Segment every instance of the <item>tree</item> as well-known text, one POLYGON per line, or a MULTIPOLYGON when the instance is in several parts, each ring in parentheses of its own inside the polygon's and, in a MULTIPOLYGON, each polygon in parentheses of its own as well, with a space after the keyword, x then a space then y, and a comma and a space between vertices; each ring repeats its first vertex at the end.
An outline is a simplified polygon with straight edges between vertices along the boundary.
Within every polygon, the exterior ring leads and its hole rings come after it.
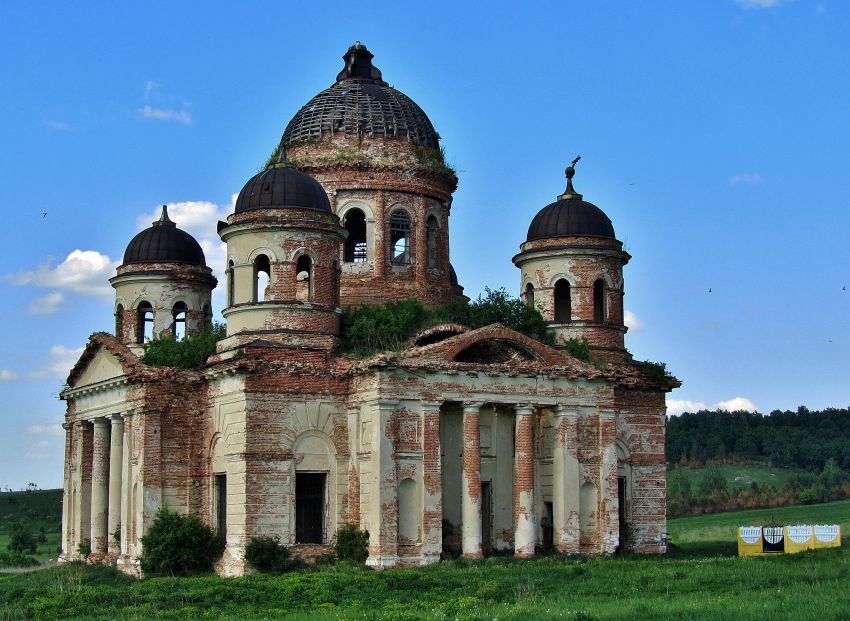
POLYGON ((25 528, 22 524, 17 523, 12 526, 10 534, 10 540, 7 547, 10 551, 18 553, 37 553, 37 543, 36 539, 31 532, 25 528))

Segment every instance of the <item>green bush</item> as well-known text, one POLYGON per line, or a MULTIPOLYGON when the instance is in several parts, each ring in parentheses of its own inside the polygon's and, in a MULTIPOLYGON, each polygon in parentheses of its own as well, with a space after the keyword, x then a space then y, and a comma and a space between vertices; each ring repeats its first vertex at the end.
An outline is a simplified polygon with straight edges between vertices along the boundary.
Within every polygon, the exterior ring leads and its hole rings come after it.
POLYGON ((590 361, 590 353, 589 342, 586 337, 577 338, 573 337, 566 340, 565 347, 568 353, 572 356, 578 359, 586 362, 590 361))
POLYGON ((38 565, 39 561, 32 557, 19 552, 12 552, 10 553, 0 552, 0 568, 9 568, 30 567, 38 565))
POLYGON ((37 542, 35 536, 20 523, 16 523, 12 528, 10 535, 10 540, 7 547, 11 552, 20 554, 27 553, 37 553, 37 542))
POLYGON ((340 561, 351 561, 360 564, 364 564, 369 555, 368 547, 369 539, 369 535, 368 531, 362 531, 352 524, 347 524, 338 529, 334 537, 333 546, 335 557, 340 561))
POLYGON ((246 547, 246 559, 257 571, 273 573, 283 573, 302 566, 298 559, 290 558, 288 548, 280 543, 277 537, 257 537, 251 539, 246 547))
POLYGON ((202 366, 208 357, 215 353, 216 343, 226 336, 226 328, 224 324, 214 323, 209 329, 197 335, 191 335, 179 341, 171 337, 156 338, 145 345, 145 351, 141 359, 143 363, 153 366, 162 367, 175 367, 185 369, 192 369, 202 366))
POLYGON ((225 544, 223 537, 204 524, 195 516, 183 516, 163 508, 157 513, 147 533, 142 537, 143 553, 140 562, 142 571, 147 574, 173 575, 209 571, 214 563, 222 554, 225 544))

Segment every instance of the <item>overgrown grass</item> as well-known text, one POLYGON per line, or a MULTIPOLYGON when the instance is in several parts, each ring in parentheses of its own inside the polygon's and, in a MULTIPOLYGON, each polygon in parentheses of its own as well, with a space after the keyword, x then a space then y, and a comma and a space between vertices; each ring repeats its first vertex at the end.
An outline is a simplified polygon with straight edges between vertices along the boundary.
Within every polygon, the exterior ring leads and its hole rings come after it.
POLYGON ((132 579, 106 568, 75 565, 0 578, 0 619, 199 619, 360 619, 377 621, 448 620, 576 620, 707 619, 711 620, 750 619, 838 620, 850 617, 850 597, 845 590, 850 576, 849 548, 758 558, 734 557, 733 527, 765 520, 846 523, 850 501, 772 511, 770 515, 748 512, 671 520, 670 531, 679 548, 667 557, 565 558, 553 556, 524 561, 499 556, 476 562, 450 561, 437 566, 380 572, 344 566, 272 576, 257 575, 234 579, 212 577, 132 579))

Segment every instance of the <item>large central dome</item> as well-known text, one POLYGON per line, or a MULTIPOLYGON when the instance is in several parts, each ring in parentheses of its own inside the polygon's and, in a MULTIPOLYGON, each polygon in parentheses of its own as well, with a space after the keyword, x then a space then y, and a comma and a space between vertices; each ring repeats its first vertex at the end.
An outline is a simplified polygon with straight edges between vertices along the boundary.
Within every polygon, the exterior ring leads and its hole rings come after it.
POLYGON ((336 133, 342 133, 347 137, 370 136, 403 137, 417 145, 433 149, 439 149, 439 137, 425 113, 414 101, 382 80, 381 72, 371 62, 373 56, 364 45, 358 42, 344 54, 345 67, 338 75, 335 84, 321 92, 300 109, 287 126, 282 137, 282 146, 286 146, 316 139, 336 133))

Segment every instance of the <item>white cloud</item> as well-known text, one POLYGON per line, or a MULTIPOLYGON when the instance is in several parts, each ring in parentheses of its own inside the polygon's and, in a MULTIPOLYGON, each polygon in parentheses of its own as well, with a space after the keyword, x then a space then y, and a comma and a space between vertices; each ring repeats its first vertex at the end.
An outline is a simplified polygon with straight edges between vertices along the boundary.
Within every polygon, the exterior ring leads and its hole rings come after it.
POLYGON ((733 398, 725 401, 721 401, 716 404, 715 409, 731 411, 737 411, 741 410, 750 412, 754 412, 758 409, 752 400, 744 397, 737 396, 733 398))
POLYGON ((45 419, 26 428, 25 433, 37 435, 62 436, 64 435, 64 430, 62 424, 64 421, 63 417, 52 417, 48 419, 45 419))
POLYGON ((28 313, 32 315, 47 315, 56 313, 63 302, 65 298, 64 294, 59 291, 52 291, 46 295, 35 299, 29 304, 28 313))
POLYGON ((628 327, 630 331, 635 332, 643 331, 645 329, 645 325, 633 312, 629 310, 624 310, 624 324, 628 327))
POLYGON ((747 398, 738 396, 728 400, 722 401, 712 404, 700 401, 682 400, 667 398, 666 404, 668 416, 672 416, 679 415, 685 412, 689 412, 693 413, 702 410, 711 410, 742 411, 756 412, 758 409, 752 400, 747 398))
POLYGON ((50 458, 51 456, 49 449, 49 443, 46 441, 39 441, 32 445, 30 445, 24 453, 25 460, 42 460, 50 458))
POLYGON ((50 360, 44 370, 49 373, 61 378, 66 379, 71 369, 76 363, 82 354, 84 347, 74 348, 68 348, 61 345, 54 345, 50 351, 50 360))
POLYGON ((19 374, 9 370, 5 369, 0 369, 0 381, 15 381, 19 378, 19 374))
POLYGON ((67 123, 62 121, 52 120, 46 120, 44 123, 45 127, 52 130, 61 131, 71 131, 71 126, 67 123))
POLYGON ((750 173, 743 173, 732 176, 729 180, 730 185, 748 184, 753 185, 761 184, 764 180, 760 173, 756 172, 750 173))
POLYGON ((746 8, 762 8, 760 9, 770 8, 774 7, 780 4, 784 0, 736 0, 738 4, 746 8))
POLYGON ((76 249, 69 254, 62 263, 54 267, 49 260, 34 270, 7 275, 2 278, 18 286, 26 285, 67 291, 80 294, 92 294, 110 296, 114 293, 107 280, 113 275, 119 262, 112 260, 106 255, 97 251, 76 249))
POLYGON ((175 121, 182 124, 191 125, 193 121, 192 114, 185 109, 177 110, 157 108, 147 104, 139 110, 142 118, 169 121, 175 121))

